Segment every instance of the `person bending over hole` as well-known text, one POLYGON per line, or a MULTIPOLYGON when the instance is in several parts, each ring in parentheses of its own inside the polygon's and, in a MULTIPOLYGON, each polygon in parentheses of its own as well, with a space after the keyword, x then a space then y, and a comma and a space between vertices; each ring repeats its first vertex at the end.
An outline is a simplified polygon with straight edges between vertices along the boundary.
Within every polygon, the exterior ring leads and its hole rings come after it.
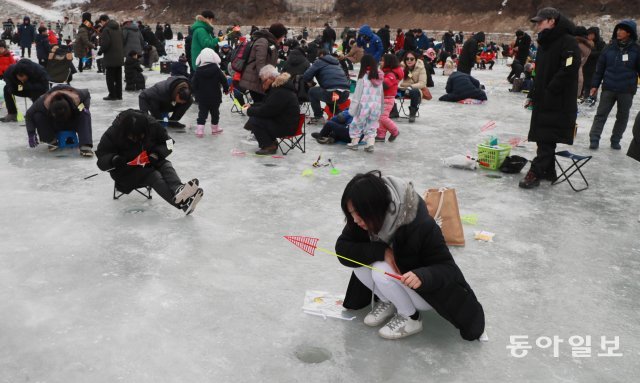
POLYGON ((192 213, 203 195, 203 189, 199 187, 199 181, 195 178, 185 184, 179 178, 171 163, 165 158, 172 153, 174 142, 163 127, 155 119, 140 111, 129 109, 119 114, 104 134, 101 139, 96 152, 98 167, 104 171, 109 171, 112 178, 115 182, 118 190, 126 194, 140 187, 151 187, 166 201, 173 206, 184 211, 188 215, 192 213))
POLYGON ((378 332, 381 337, 389 339, 403 338, 422 331, 422 323, 419 312, 434 309, 443 317, 459 329, 463 340, 477 340, 484 334, 485 322, 483 308, 455 262, 446 244, 439 226, 428 213, 425 202, 415 191, 411 183, 392 176, 382 176, 379 170, 356 175, 347 185, 342 196, 341 206, 346 218, 346 225, 336 243, 336 253, 387 272, 402 275, 401 281, 340 258, 341 264, 354 268, 343 305, 346 309, 362 309, 371 301, 371 292, 379 298, 370 313, 363 319, 367 326, 378 326, 386 323, 378 332))
POLYGON ((49 145, 49 151, 56 151, 60 145, 56 136, 59 131, 72 131, 77 132, 81 155, 87 157, 93 157, 92 126, 90 109, 90 92, 86 89, 76 89, 67 85, 58 85, 36 100, 27 111, 25 117, 29 146, 34 149, 38 144, 38 138, 49 145))
POLYGON ((157 120, 162 120, 166 117, 168 117, 168 126, 174 128, 185 128, 185 125, 179 122, 193 102, 192 97, 192 89, 188 79, 181 76, 175 76, 159 82, 141 92, 139 96, 139 107, 142 112, 151 114, 157 120))

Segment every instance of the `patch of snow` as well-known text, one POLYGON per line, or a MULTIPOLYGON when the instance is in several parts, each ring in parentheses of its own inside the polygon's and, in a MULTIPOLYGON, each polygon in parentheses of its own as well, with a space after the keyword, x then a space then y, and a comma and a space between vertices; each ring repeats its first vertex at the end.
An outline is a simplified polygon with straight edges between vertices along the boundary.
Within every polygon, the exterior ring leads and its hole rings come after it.
POLYGON ((91 0, 56 0, 52 3, 53 7, 64 8, 70 7, 74 5, 77 5, 86 3, 90 3, 91 0))
POLYGON ((23 9, 30 15, 37 15, 47 20, 61 20, 63 17, 61 12, 55 11, 43 8, 34 4, 21 0, 5 0, 5 1, 23 9))

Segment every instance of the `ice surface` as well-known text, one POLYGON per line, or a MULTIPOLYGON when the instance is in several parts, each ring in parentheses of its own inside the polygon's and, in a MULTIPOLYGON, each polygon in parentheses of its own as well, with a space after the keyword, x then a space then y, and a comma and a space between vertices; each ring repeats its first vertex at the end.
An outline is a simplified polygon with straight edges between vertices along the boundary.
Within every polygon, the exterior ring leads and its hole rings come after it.
MULTIPOLYGON (((194 136, 195 104, 182 121, 189 124, 188 134, 171 134, 178 143, 171 159, 182 180, 198 177, 206 194, 194 214, 188 218, 155 195, 151 201, 134 194, 112 201, 113 182, 105 174, 83 181, 83 177, 96 172, 95 159, 83 159, 73 150, 50 154, 44 146, 29 150, 25 128, 18 123, 0 124, 0 240, 0 382, 426 382, 529 382, 631 382, 640 370, 639 336, 640 260, 638 178, 640 164, 607 146, 613 122, 608 121, 600 150, 592 152, 587 149, 591 119, 580 115, 578 137, 571 151, 596 156, 584 169, 592 187, 578 194, 565 184, 552 187, 546 181, 536 190, 520 190, 516 183, 525 174, 488 178, 494 172, 459 170, 443 166, 441 159, 456 154, 475 153, 475 146, 485 138, 479 129, 493 119, 497 126, 487 134, 527 134, 530 112, 521 107, 525 95, 508 93, 505 64, 497 64, 493 71, 472 71, 486 86, 490 102, 482 106, 426 101, 415 124, 399 119, 400 137, 393 143, 376 143, 375 153, 353 152, 342 145, 322 146, 307 137, 307 154, 294 151, 284 158, 250 156, 256 148, 243 142, 245 117, 230 113, 231 101, 226 97, 221 107, 223 134, 199 139, 194 136), (424 332, 403 340, 387 342, 362 323, 365 309, 353 321, 327 320, 302 313, 300 306, 307 289, 344 293, 351 272, 330 255, 309 256, 284 239, 284 235, 320 237, 319 246, 331 249, 344 224, 339 198, 350 177, 373 168, 412 180, 420 194, 428 187, 456 187, 461 215, 477 215, 477 226, 465 225, 466 247, 452 249, 454 256, 485 309, 489 342, 465 342, 447 321, 432 312, 423 314, 424 332), (568 337, 592 335, 592 358, 572 358, 568 337), (524 359, 513 358, 507 348, 510 335, 528 335, 533 348, 524 359), (623 357, 598 357, 602 336, 619 336, 623 357), (556 335, 565 340, 556 359, 552 350, 535 347, 536 337, 556 335), (341 170, 340 175, 330 175, 330 167, 314 168, 312 177, 300 176, 320 155, 341 170), (493 244, 473 240, 474 229, 496 233, 493 244), (329 359, 320 363, 305 363, 300 357, 315 361, 324 355, 329 359), (233 148, 249 153, 241 157, 231 155, 233 148)), ((107 103, 104 76, 93 71, 75 75, 73 86, 91 88, 95 144, 119 110, 137 106, 137 94, 125 92, 124 101, 107 103)), ((536 145, 527 143, 511 152, 532 159, 536 145)), ((437 72, 434 101, 443 93, 446 78, 437 72)), ((144 71, 150 85, 164 77, 161 73, 144 71)), ((631 138, 631 121, 622 143, 625 151, 631 138)), ((638 101, 630 114, 636 117, 638 101)), ((307 126, 308 134, 319 128, 307 126)))

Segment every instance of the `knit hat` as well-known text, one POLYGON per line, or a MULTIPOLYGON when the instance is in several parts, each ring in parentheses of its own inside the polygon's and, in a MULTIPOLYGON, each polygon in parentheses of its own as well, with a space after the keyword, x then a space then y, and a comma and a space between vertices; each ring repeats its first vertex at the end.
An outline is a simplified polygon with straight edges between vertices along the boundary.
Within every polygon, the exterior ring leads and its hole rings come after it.
POLYGON ((82 22, 87 21, 91 21, 91 14, 92 13, 86 12, 82 14, 82 22))
POLYGON ((183 54, 179 57, 179 62, 186 62, 188 61, 186 56, 187 55, 183 54))
POLYGON ((6 43, 7 42, 3 39, 1 40, 0 41, 0 48, 5 48, 5 49, 7 48, 6 43))
POLYGON ((434 49, 429 47, 425 53, 426 56, 432 60, 435 59, 436 55, 436 53, 434 49))
POLYGON ((204 48, 197 57, 196 62, 196 66, 204 66, 210 64, 220 64, 221 60, 217 53, 213 49, 209 48, 204 48))

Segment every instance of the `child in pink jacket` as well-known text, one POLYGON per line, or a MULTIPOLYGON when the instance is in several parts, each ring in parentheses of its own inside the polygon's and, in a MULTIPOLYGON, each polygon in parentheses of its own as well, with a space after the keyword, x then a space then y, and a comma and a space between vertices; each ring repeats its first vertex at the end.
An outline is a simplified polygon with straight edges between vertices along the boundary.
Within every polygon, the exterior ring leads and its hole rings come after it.
POLYGON ((377 130, 376 142, 385 142, 387 130, 390 134, 389 141, 392 142, 396 139, 399 133, 397 126, 390 118, 390 113, 394 106, 399 83, 403 80, 404 72, 397 57, 393 54, 385 54, 382 59, 382 70, 384 74, 383 86, 384 92, 384 108, 379 120, 379 126, 377 130))

